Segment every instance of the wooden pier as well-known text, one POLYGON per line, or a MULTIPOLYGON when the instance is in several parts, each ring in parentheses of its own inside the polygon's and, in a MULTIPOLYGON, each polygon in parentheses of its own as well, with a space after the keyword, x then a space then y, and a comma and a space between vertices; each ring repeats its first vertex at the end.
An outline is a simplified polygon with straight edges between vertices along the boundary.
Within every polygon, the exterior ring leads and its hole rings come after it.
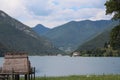
POLYGON ((7 53, 4 58, 4 62, 2 67, 0 69, 0 80, 20 80, 21 74, 24 79, 25 80, 35 80, 35 67, 31 67, 31 65, 27 54, 25 53, 7 53))

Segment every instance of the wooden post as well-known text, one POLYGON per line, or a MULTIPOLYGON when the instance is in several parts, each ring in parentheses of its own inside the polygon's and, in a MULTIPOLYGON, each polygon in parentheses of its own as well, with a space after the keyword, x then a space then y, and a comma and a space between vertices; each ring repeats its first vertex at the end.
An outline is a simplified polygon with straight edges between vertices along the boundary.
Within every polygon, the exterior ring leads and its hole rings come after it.
POLYGON ((14 71, 12 67, 12 80, 14 80, 14 71))
POLYGON ((33 72, 34 76, 34 80, 35 80, 35 68, 34 66, 34 71, 33 72))
POLYGON ((0 67, 0 74, 2 71, 2 67, 0 67))
POLYGON ((7 79, 8 80, 9 80, 9 75, 6 75, 7 79))
POLYGON ((27 74, 24 75, 24 80, 29 80, 27 78, 27 74))
POLYGON ((31 72, 31 80, 33 79, 32 74, 31 72))
POLYGON ((30 74, 30 80, 32 80, 32 74, 30 72, 29 76, 30 74))
POLYGON ((16 76, 15 74, 15 80, 20 80, 20 77, 18 73, 16 76))
POLYGON ((28 74, 28 80, 30 80, 30 74, 28 74))

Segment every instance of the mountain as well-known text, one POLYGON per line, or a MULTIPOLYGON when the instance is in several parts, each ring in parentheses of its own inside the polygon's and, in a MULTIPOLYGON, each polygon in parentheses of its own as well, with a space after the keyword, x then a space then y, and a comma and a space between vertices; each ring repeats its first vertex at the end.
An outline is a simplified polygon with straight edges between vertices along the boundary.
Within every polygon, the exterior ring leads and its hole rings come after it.
POLYGON ((106 29, 112 24, 112 21, 110 20, 103 20, 95 21, 86 20, 82 21, 72 21, 62 25, 54 28, 50 30, 46 33, 45 32, 44 36, 50 39, 59 49, 67 51, 72 51, 78 48, 78 46, 82 45, 84 43, 89 40, 90 40, 95 37, 101 33, 106 29))
POLYGON ((93 49, 100 48, 104 47, 104 45, 107 41, 108 43, 110 39, 110 31, 106 30, 108 31, 105 31, 94 38, 86 42, 79 46, 79 48, 75 51, 85 50, 89 50, 93 49))
POLYGON ((31 28, 40 35, 42 35, 50 30, 50 29, 46 27, 41 24, 36 25, 35 27, 31 28))
POLYGON ((1 11, 0 12, 0 43, 2 43, 7 48, 12 51, 16 51, 20 52, 18 51, 26 52, 33 55, 42 55, 49 54, 53 55, 51 54, 56 54, 60 53, 60 50, 54 47, 52 43, 51 45, 51 42, 44 38, 40 36, 29 27, 25 25, 13 18, 6 14, 5 12, 1 11))
POLYGON ((84 50, 90 50, 98 48, 103 48, 106 42, 107 44, 110 40, 110 35, 111 31, 115 26, 119 24, 119 21, 112 21, 109 27, 101 33, 92 39, 86 42, 79 46, 80 47, 76 50, 75 49, 75 53, 77 51, 84 50))

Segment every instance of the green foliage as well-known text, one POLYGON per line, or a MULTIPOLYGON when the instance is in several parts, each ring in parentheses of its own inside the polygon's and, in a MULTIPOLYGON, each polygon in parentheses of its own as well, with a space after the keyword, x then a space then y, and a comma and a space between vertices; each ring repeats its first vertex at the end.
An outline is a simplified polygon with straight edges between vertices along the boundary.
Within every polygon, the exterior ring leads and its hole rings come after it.
POLYGON ((106 50, 102 49, 104 50, 100 49, 94 49, 90 50, 84 50, 80 51, 81 55, 87 57, 91 57, 89 56, 94 57, 99 57, 103 56, 104 52, 106 52, 106 50))
POLYGON ((80 56, 89 57, 119 57, 120 55, 120 50, 113 50, 112 47, 108 47, 108 44, 107 47, 103 48, 98 48, 89 50, 85 50, 77 51, 75 52, 78 52, 82 55, 80 56))
POLYGON ((116 26, 113 30, 112 28, 110 41, 112 47, 114 48, 112 49, 116 49, 119 50, 120 48, 120 25, 116 26))
MULTIPOLYGON (((114 13, 113 19, 117 19, 120 20, 120 0, 108 0, 108 2, 107 0, 105 4, 106 8, 106 14, 110 14, 114 13)), ((117 26, 113 29, 112 30, 110 36, 110 44, 114 50, 118 50, 119 52, 120 46, 120 25, 117 26)), ((120 24, 120 23, 119 22, 119 24, 120 24)))
POLYGON ((105 4, 106 8, 106 14, 110 14, 114 13, 113 19, 120 19, 120 0, 108 0, 108 2, 107 0, 105 4))

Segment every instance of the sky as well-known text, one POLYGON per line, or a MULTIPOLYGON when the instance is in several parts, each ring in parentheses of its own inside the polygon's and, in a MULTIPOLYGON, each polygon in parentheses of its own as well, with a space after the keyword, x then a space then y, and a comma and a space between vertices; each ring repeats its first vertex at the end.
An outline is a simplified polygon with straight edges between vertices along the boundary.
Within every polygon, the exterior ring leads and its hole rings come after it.
POLYGON ((90 20, 94 20, 92 21, 99 20, 107 20, 111 19, 112 15, 105 15, 105 8, 104 3, 107 1, 105 0, 0 0, 0 10, 2 10, 8 14, 12 17, 18 20, 31 27, 33 27, 37 25, 38 24, 42 24, 47 27, 52 28, 66 23, 72 21, 90 20))

